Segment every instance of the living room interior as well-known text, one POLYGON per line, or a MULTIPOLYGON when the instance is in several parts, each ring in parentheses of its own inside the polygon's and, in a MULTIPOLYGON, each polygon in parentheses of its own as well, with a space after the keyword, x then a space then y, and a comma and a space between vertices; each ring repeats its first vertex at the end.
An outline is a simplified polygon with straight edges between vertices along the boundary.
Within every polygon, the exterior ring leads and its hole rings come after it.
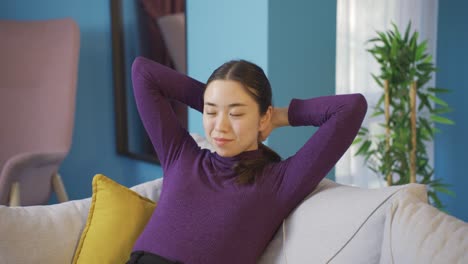
MULTIPOLYGON (((274 93, 273 104, 284 105, 293 97, 304 98, 333 94, 337 93, 337 63, 338 15, 341 1, 297 1, 290 3, 275 0, 247 1, 216 0, 202 1, 185 0, 186 22, 186 67, 187 75, 204 82, 215 67, 228 59, 243 58, 251 60, 263 67, 271 81, 274 93)), ((93 193, 92 181, 95 174, 103 174, 122 185, 130 187, 163 177, 162 168, 156 163, 119 153, 115 93, 116 80, 114 46, 112 35, 112 12, 109 1, 60 1, 56 0, 28 1, 5 0, 0 2, 0 20, 15 20, 26 21, 71 18, 78 24, 80 35, 80 42, 73 135, 70 150, 58 169, 70 201, 91 197, 93 193)), ((464 222, 468 222, 468 194, 465 190, 468 186, 464 165, 468 158, 464 152, 468 144, 468 118, 468 107, 465 102, 468 98, 468 50, 468 17, 463 10, 468 10, 468 4, 461 0, 432 1, 434 15, 435 35, 431 38, 437 72, 434 79, 436 87, 451 89, 450 93, 439 96, 455 110, 447 115, 456 125, 436 125, 440 132, 435 135, 432 147, 431 161, 435 170, 434 177, 442 180, 455 195, 439 194, 446 213, 464 222)), ((310 135, 310 130, 290 130, 286 128, 271 135, 267 143, 284 157, 294 154, 310 135)), ((188 109, 187 128, 194 134, 203 135, 203 129, 200 124, 201 114, 188 109)), ((339 183, 336 168, 326 178, 339 183)), ((383 5, 382 10, 394 8, 386 1, 377 1, 383 5)), ((58 199, 54 193, 47 202, 51 205, 57 203, 58 199)), ((411 10, 401 10, 406 16, 411 17, 411 10)), ((377 30, 391 29, 390 25, 377 30)), ((130 38, 128 45, 136 45, 130 38)), ((423 25, 420 30, 428 30, 423 25)))

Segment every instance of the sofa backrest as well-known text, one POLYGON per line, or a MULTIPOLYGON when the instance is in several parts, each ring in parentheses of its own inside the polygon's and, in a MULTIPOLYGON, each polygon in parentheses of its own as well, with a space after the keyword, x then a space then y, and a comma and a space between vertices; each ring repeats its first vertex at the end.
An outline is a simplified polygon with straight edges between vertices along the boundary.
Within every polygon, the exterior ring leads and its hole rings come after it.
POLYGON ((325 178, 314 191, 290 214, 285 223, 285 239, 283 247, 283 228, 281 227, 266 250, 259 263, 268 264, 291 263, 379 263, 380 253, 386 211, 385 209, 394 194, 405 188, 417 188, 419 192, 425 192, 424 188, 414 185, 396 186, 378 189, 366 189, 338 184, 325 178))

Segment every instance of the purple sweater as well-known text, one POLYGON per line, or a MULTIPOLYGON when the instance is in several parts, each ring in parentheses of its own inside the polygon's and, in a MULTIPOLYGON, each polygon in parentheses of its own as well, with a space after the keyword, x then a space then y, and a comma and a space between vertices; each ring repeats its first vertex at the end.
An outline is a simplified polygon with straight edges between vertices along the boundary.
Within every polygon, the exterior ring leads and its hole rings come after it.
POLYGON ((205 84, 145 58, 139 57, 134 61, 132 69, 133 86, 138 109, 142 120, 158 155, 164 172, 164 179, 160 199, 151 218, 134 246, 134 250, 142 250, 187 264, 201 263, 205 264, 256 263, 283 220, 317 185, 332 168, 352 142, 366 113, 367 105, 365 98, 359 94, 340 95, 319 97, 306 100, 293 99, 290 103, 288 113, 289 122, 293 126, 315 126, 320 127, 296 154, 280 162, 267 165, 254 184, 240 186, 235 181, 236 175, 232 168, 238 160, 262 156, 262 150, 246 151, 234 157, 225 158, 199 147, 195 141, 177 120, 176 116, 171 107, 169 99, 175 99, 199 111, 203 111, 203 92, 205 84))

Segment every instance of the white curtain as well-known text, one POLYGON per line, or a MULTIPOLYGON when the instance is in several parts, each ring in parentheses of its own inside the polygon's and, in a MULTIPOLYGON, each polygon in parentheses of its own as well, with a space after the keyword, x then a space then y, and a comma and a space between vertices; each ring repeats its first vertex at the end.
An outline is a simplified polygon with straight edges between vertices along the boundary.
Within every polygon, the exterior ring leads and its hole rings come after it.
MULTIPOLYGON (((363 125, 373 131, 381 128, 376 124, 383 122, 383 118, 369 118, 376 103, 383 91, 372 78, 371 73, 379 75, 379 65, 367 50, 374 44, 366 42, 370 39, 376 37, 376 31, 386 31, 392 28, 391 22, 395 23, 403 34, 409 21, 411 21, 412 29, 419 31, 419 41, 428 40, 428 49, 435 61, 436 40, 437 32, 437 20, 438 0, 337 0, 337 36, 336 69, 336 94, 355 93, 362 93, 367 99, 369 108, 363 125)), ((384 180, 366 167, 361 157, 354 156, 358 147, 353 145, 338 162, 335 169, 336 181, 340 183, 371 188, 381 187, 386 184, 384 180)), ((430 161, 433 166, 433 144, 430 144, 428 150, 430 161)), ((434 85, 435 77, 429 85, 434 85)))

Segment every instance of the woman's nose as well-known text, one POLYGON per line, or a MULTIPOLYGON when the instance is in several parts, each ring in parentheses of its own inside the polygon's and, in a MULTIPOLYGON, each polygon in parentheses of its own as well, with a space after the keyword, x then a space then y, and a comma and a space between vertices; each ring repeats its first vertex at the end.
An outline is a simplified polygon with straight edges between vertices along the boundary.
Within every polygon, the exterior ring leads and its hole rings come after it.
POLYGON ((217 119, 216 118, 215 130, 224 132, 228 130, 229 126, 229 123, 228 118, 223 115, 219 115, 217 119))

